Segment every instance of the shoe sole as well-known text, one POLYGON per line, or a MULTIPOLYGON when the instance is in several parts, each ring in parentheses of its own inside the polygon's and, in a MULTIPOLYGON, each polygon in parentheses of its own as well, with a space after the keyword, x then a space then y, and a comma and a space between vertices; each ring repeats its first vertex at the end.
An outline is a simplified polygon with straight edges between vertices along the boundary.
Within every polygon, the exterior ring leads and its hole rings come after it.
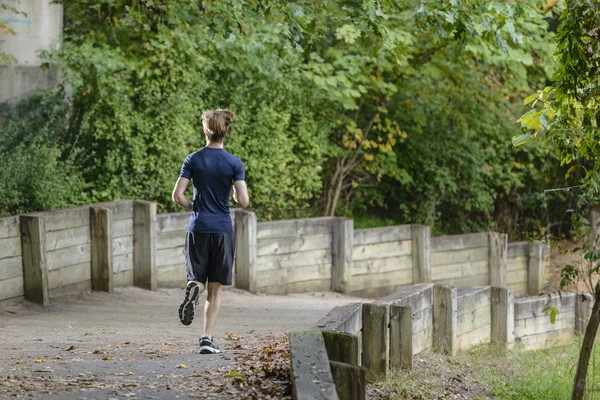
POLYGON ((196 285, 189 285, 186 289, 185 299, 184 299, 179 308, 179 316, 180 320, 183 325, 190 325, 194 319, 195 311, 195 303, 198 298, 199 294, 199 287, 196 283, 196 285))
POLYGON ((213 348, 209 346, 201 346, 200 349, 200 354, 214 354, 221 353, 221 351, 213 348))

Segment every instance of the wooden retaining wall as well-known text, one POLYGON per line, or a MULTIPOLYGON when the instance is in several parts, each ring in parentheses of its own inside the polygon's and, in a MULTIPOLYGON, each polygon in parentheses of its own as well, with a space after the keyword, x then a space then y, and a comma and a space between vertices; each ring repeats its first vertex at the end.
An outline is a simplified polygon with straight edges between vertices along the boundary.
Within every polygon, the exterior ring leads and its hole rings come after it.
POLYGON ((311 218, 285 221, 263 222, 256 224, 256 258, 253 275, 255 286, 255 291, 270 294, 280 294, 310 291, 328 291, 331 287, 332 266, 333 224, 334 218, 311 218))
POLYGON ((461 351, 477 345, 490 342, 491 338, 492 305, 491 300, 491 287, 477 287, 462 290, 457 293, 457 329, 456 334, 457 346, 457 350, 461 351))
POLYGON ((435 237, 431 237, 431 266, 432 282, 454 286, 458 288, 464 288, 481 285, 488 285, 490 281, 489 264, 490 249, 489 246, 489 237, 488 233, 473 233, 475 234, 458 235, 435 237))
POLYGON ((22 261, 22 256, 20 224, 18 215, 13 217, 0 218, 0 309, 7 306, 17 304, 23 301, 24 297, 24 283, 22 261))
POLYGON ((106 208, 111 210, 111 229, 113 265, 113 271, 114 287, 130 286, 134 285, 133 268, 134 270, 134 221, 133 200, 125 200, 106 203, 101 203, 95 206, 106 208))
POLYGON ((413 283, 412 229, 410 225, 363 229, 355 230, 353 236, 351 280, 351 290, 353 295, 368 297, 373 297, 394 292, 413 283))
POLYGON ((186 212, 177 213, 161 214, 157 215, 156 242, 155 246, 156 252, 157 283, 159 287, 185 287, 187 281, 184 254, 184 247, 187 230, 190 218, 190 213, 186 212))
POLYGON ((545 347, 548 341, 558 341, 571 338, 575 332, 576 324, 576 305, 577 295, 574 293, 564 293, 561 298, 557 296, 552 298, 543 296, 515 299, 514 310, 515 323, 514 321, 515 343, 521 345, 529 349, 537 349, 545 347), (554 324, 551 323, 549 316, 549 311, 542 311, 548 306, 555 306, 559 311, 554 324))
POLYGON ((526 295, 528 291, 528 275, 530 248, 531 244, 528 242, 517 242, 508 244, 507 265, 507 270, 506 285, 514 290, 516 296, 526 295))

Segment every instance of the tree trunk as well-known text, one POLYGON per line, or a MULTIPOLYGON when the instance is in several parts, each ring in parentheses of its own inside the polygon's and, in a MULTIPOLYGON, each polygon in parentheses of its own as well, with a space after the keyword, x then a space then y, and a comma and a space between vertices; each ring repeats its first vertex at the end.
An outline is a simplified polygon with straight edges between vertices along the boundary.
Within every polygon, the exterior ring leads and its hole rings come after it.
POLYGON ((572 400, 582 400, 584 397, 586 385, 586 381, 590 357, 593 349, 594 342, 600 321, 599 311, 600 309, 600 292, 598 287, 596 287, 592 311, 589 322, 587 326, 580 351, 579 359, 575 377, 574 385, 572 395, 572 400))

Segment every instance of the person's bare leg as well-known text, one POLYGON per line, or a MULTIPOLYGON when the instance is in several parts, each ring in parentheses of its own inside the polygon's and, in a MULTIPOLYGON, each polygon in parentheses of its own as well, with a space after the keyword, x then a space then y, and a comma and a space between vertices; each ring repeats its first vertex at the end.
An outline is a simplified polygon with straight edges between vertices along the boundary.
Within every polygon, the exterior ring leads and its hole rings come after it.
POLYGON ((212 339, 214 329, 216 322, 217 317, 220 310, 221 304, 221 284, 214 282, 208 282, 208 292, 207 299, 205 303, 204 322, 204 326, 203 337, 208 337, 212 339))

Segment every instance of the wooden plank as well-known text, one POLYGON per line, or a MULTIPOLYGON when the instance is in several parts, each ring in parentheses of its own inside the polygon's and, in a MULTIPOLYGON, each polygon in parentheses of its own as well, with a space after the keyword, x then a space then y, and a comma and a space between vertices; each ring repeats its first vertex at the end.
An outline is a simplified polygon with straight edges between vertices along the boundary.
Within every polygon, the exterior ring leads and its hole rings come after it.
POLYGON ((389 348, 390 354, 389 359, 390 367, 398 369, 403 368, 413 368, 413 331, 414 327, 413 322, 413 313, 411 308, 409 307, 392 304, 389 309, 390 316, 389 329, 389 348))
POLYGON ((350 334, 358 334, 362 328, 362 302, 357 302, 335 307, 324 317, 319 320, 315 326, 317 329, 343 332, 350 334))
POLYGON ((179 288, 183 288, 187 285, 186 272, 186 268, 184 264, 177 265, 173 265, 160 267, 157 268, 157 278, 159 287, 179 288))
POLYGON ((394 304, 411 307, 414 313, 430 307, 432 306, 433 298, 432 284, 414 284, 400 291, 381 298, 377 300, 377 304, 387 305, 394 304))
POLYGON ((293 332, 289 334, 290 346, 290 376, 292 383, 292 395, 295 400, 338 400, 338 397, 330 368, 325 345, 323 337, 320 331, 305 331, 301 332, 293 332))
POLYGON ((457 298, 457 315, 459 316, 463 314, 470 313, 477 309, 491 305, 491 291, 490 287, 477 287, 479 288, 474 288, 458 291, 457 298))
POLYGON ((386 242, 375 244, 371 244, 360 246, 354 246, 352 254, 352 260, 355 261, 366 260, 374 258, 381 258, 401 256, 412 256, 412 241, 402 241, 400 242, 386 242))
POLYGON ((361 350, 359 347, 360 341, 358 335, 352 335, 347 333, 325 330, 321 330, 327 351, 328 357, 330 361, 336 361, 358 366, 360 363, 361 350))
POLYGON ((107 208, 111 210, 112 220, 115 221, 133 218, 133 206, 134 200, 116 200, 118 201, 107 202, 92 204, 93 207, 107 208))
POLYGON ((381 227, 361 229, 355 230, 353 236, 353 241, 355 245, 361 245, 374 244, 386 242, 391 242, 408 240, 412 240, 412 232, 411 225, 401 225, 399 226, 381 227))
POLYGON ((489 275, 488 266, 488 260, 487 260, 461 263, 452 265, 436 266, 432 267, 432 277, 434 281, 453 279, 460 279, 465 277, 481 275, 489 275))
POLYGON ((369 373, 369 381, 378 376, 387 376, 389 369, 389 331, 388 327, 389 321, 389 307, 385 305, 366 303, 363 306, 363 318, 362 341, 363 364, 369 373))
POLYGON ((552 331, 536 335, 521 337, 516 341, 517 344, 529 350, 536 350, 546 348, 553 346, 558 346, 572 340, 574 331, 570 328, 560 330, 552 331))
POLYGON ((178 231, 183 230, 187 230, 191 216, 191 212, 182 212, 178 213, 157 214, 156 218, 157 224, 157 232, 178 231))
POLYGON ((258 287, 280 285, 287 285, 296 282, 302 282, 316 280, 331 279, 331 264, 322 264, 318 265, 309 265, 304 267, 290 268, 286 268, 274 271, 256 271, 256 286, 258 287))
POLYGON ((515 283, 507 285, 507 287, 513 289, 515 293, 515 296, 522 296, 527 295, 528 286, 526 281, 523 283, 515 283))
POLYGON ((375 274, 403 270, 412 270, 412 255, 406 255, 404 256, 380 258, 375 258, 357 261, 352 261, 352 274, 353 276, 369 274, 375 274))
POLYGON ((284 269, 291 269, 304 266, 326 264, 332 265, 332 253, 330 249, 322 249, 320 250, 313 250, 300 253, 295 253, 278 255, 262 256, 256 258, 255 267, 256 274, 260 271, 268 271, 284 269))
POLYGON ((405 270, 393 271, 375 274, 357 275, 352 277, 352 291, 356 291, 371 288, 376 288, 391 285, 389 284, 400 285, 410 285, 412 282, 412 269, 405 270))
POLYGON ((114 273, 114 286, 117 287, 124 287, 133 286, 134 282, 133 275, 133 270, 131 269, 132 270, 121 271, 123 272, 114 273))
POLYGON ((574 329, 576 334, 584 335, 586 329, 592 314, 594 299, 592 295, 588 293, 582 293, 576 295, 575 325, 574 329))
POLYGON ((49 294, 50 298, 54 298, 63 296, 83 293, 91 291, 91 280, 75 283, 71 285, 63 286, 49 290, 49 294))
POLYGON ((125 271, 134 269, 134 258, 135 258, 133 253, 128 253, 120 255, 113 257, 113 273, 117 273, 125 271))
POLYGON ((55 231, 46 232, 46 247, 47 251, 57 250, 74 246, 87 244, 90 243, 90 226, 82 226, 55 231))
POLYGON ((158 250, 156 252, 156 264, 158 268, 163 266, 181 264, 184 260, 184 246, 174 248, 170 248, 158 250))
POLYGON ((412 314, 413 326, 413 334, 417 334, 424 330, 430 328, 433 324, 433 307, 429 307, 414 313, 414 309, 412 314))
POLYGON ((156 290, 157 286, 156 273, 156 252, 155 248, 156 240, 156 228, 157 224, 156 203, 136 200, 134 203, 134 253, 133 261, 134 277, 134 285, 149 290, 156 290))
POLYGON ((330 365, 336 388, 337 393, 339 398, 345 400, 366 400, 366 387, 365 372, 364 368, 349 364, 334 361, 330 361, 330 365))
POLYGON ((429 327, 413 335, 413 353, 418 354, 424 351, 432 348, 433 344, 433 327, 429 327))
POLYGON ((16 237, 20 237, 20 229, 19 216, 13 216, 9 217, 0 218, 0 239, 3 238, 16 237))
POLYGON ((259 286, 255 289, 257 293, 263 293, 267 294, 280 295, 294 293, 330 291, 331 279, 321 279, 319 280, 314 280, 299 282, 294 282, 283 285, 259 286))
POLYGON ((88 242, 88 244, 72 246, 73 247, 64 248, 52 251, 47 251, 47 262, 48 270, 59 269, 67 266, 85 263, 90 263, 91 259, 91 246, 88 242))
POLYGON ((125 237, 116 238, 112 239, 112 255, 115 256, 121 255, 129 253, 133 253, 134 248, 133 237, 131 236, 127 236, 125 237))
POLYGON ((311 234, 316 234, 331 233, 333 228, 333 221, 334 217, 325 217, 321 218, 296 219, 270 222, 263 222, 257 223, 257 239, 274 238, 279 238, 287 236, 296 237, 311 234))
POLYGON ((508 286, 510 286, 516 284, 520 284, 522 283, 527 284, 528 280, 528 273, 527 269, 522 269, 524 270, 516 270, 508 271, 507 276, 506 282, 508 286))
POLYGON ((0 280, 0 300, 8 299, 13 298, 20 296, 24 296, 25 292, 24 287, 24 280, 23 276, 17 276, 9 279, 0 280))
POLYGON ((450 286, 454 286, 460 289, 465 288, 476 286, 483 286, 489 284, 489 276, 486 272, 486 274, 476 275, 472 276, 460 277, 448 279, 434 279, 433 282, 437 284, 446 284, 450 286))
POLYGON ((508 244, 507 256, 509 260, 517 258, 527 258, 529 255, 529 250, 530 242, 513 242, 508 244))
POLYGON ((21 256, 17 257, 6 258, 0 259, 0 280, 3 280, 17 277, 18 276, 23 276, 23 260, 21 256))
POLYGON ((113 221, 112 226, 113 238, 124 237, 129 236, 133 236, 134 232, 134 227, 133 219, 126 219, 122 220, 113 221))
POLYGON ((22 244, 25 296, 28 300, 47 305, 49 301, 48 283, 45 235, 46 231, 44 218, 30 215, 20 215, 21 238, 22 244))
POLYGON ((528 268, 528 258, 526 257, 517 257, 513 258, 509 258, 508 261, 507 267, 507 271, 517 270, 521 270, 522 269, 527 270, 528 268))
POLYGON ((531 245, 530 249, 528 271, 528 291, 530 295, 537 295, 541 289, 545 282, 545 270, 548 259, 549 248, 543 243, 536 241, 531 245))
POLYGON ((433 318, 433 347, 437 352, 455 356, 457 349, 457 293, 457 289, 447 286, 435 285, 433 288, 433 309, 434 313, 433 318))
POLYGON ((507 258, 508 236, 509 235, 496 232, 489 232, 489 284, 498 287, 506 287, 506 282, 507 258))
POLYGON ((462 314, 457 316, 457 336, 459 336, 480 328, 480 327, 488 325, 491 326, 491 305, 489 305, 484 307, 478 308, 470 312, 462 314))
POLYGON ((482 261, 486 261, 486 266, 489 266, 488 259, 489 261, 489 249, 487 245, 486 247, 481 247, 457 250, 449 251, 437 251, 431 253, 431 264, 432 268, 452 265, 474 263, 482 261))
POLYGON ((247 211, 239 211, 234 214, 236 219, 235 226, 235 243, 236 249, 235 272, 235 280, 237 288, 247 290, 253 293, 256 291, 256 287, 255 272, 258 266, 257 264, 256 247, 257 240, 256 236, 257 230, 257 219, 255 213, 247 211))
POLYGON ((331 233, 322 233, 320 234, 316 234, 293 237, 270 238, 257 240, 257 254, 259 257, 269 255, 285 254, 322 249, 330 249, 332 245, 332 239, 333 237, 331 233))
POLYGON ((484 247, 488 247, 489 243, 488 232, 482 232, 480 233, 475 233, 469 234, 434 237, 431 238, 431 249, 432 253, 439 252, 455 251, 473 248, 484 247))
POLYGON ((487 324, 479 327, 475 329, 464 333, 457 336, 457 347, 458 351, 463 351, 476 346, 486 343, 490 343, 491 339, 491 325, 487 324))
POLYGON ((491 340, 495 342, 501 342, 510 347, 514 341, 514 293, 512 289, 491 287, 491 340))
POLYGON ((185 245, 187 230, 183 229, 184 230, 176 230, 164 232, 157 233, 156 248, 158 250, 166 249, 171 248, 180 247, 185 245))
POLYGON ((45 220, 46 228, 46 232, 57 231, 72 228, 89 226, 89 206, 78 207, 41 213, 40 213, 45 220))
POLYGON ((548 312, 542 312, 542 309, 548 306, 553 306, 558 308, 559 312, 575 310, 575 293, 563 293, 562 300, 557 296, 550 299, 547 297, 539 297, 541 296, 517 299, 514 301, 514 308, 515 320, 524 319, 548 315, 548 312))
POLYGON ((90 222, 91 244, 90 252, 91 260, 90 265, 92 286, 92 290, 112 292, 114 288, 113 257, 112 224, 112 212, 110 209, 97 207, 90 207, 90 222))
POLYGON ((376 288, 367 288, 360 290, 352 291, 351 294, 352 296, 357 297, 373 299, 377 299, 402 290, 406 289, 409 285, 397 285, 392 286, 387 286, 376 288))
POLYGON ((20 237, 12 237, 8 238, 4 238, 0 239, 0 259, 15 257, 21 256, 21 242, 20 237))
POLYGON ((58 269, 50 270, 48 273, 48 284, 50 290, 65 286, 67 286, 86 281, 91 281, 91 271, 89 263, 81 263, 83 264, 72 265, 58 269))

